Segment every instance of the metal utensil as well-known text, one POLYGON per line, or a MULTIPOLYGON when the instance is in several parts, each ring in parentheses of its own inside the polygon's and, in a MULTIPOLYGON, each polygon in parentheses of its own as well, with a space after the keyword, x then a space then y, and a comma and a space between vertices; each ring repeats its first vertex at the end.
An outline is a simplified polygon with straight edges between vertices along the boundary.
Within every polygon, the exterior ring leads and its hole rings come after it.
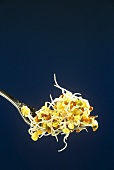
POLYGON ((30 120, 26 117, 23 116, 21 112, 21 108, 22 106, 26 106, 30 109, 30 113, 34 118, 36 115, 36 113, 34 113, 38 110, 37 109, 32 107, 33 106, 26 105, 26 104, 21 102, 13 97, 7 93, 1 90, 0 91, 0 96, 2 96, 3 97, 15 106, 23 119, 29 126, 30 124, 30 120))

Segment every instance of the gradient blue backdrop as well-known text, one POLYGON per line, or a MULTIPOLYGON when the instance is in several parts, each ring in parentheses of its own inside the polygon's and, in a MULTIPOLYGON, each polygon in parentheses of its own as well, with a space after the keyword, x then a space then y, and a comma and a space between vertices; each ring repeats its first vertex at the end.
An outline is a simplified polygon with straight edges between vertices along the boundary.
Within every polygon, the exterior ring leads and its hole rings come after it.
POLYGON ((64 87, 73 92, 80 92, 84 98, 88 99, 94 108, 93 115, 98 115, 99 129, 94 133, 90 128, 88 133, 84 131, 78 134, 75 133, 71 134, 68 140, 68 148, 60 154, 56 151, 64 146, 60 135, 60 142, 57 144, 55 138, 51 137, 43 137, 37 142, 32 141, 28 133, 28 125, 25 124, 15 108, 0 96, 0 166, 0 170, 84 170, 114 170, 114 102, 113 98, 114 92, 114 2, 110 0, 104 1, 89 0, 61 1, 62 2, 45 0, 35 1, 25 1, 27 0, 19 1, 14 0, 8 1, 4 0, 0 2, 0 89, 4 90, 22 101, 35 107, 39 108, 43 105, 45 101, 49 101, 49 94, 51 93, 54 98, 60 95, 60 91, 54 87, 53 74, 56 73, 59 84, 64 87))

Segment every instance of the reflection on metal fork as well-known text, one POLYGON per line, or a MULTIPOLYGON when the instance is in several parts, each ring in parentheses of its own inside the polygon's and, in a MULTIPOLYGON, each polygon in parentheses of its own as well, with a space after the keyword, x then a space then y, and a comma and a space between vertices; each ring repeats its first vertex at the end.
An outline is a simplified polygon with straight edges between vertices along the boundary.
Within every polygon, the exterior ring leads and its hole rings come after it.
POLYGON ((15 106, 22 117, 25 122, 29 125, 30 125, 30 122, 28 118, 23 116, 21 112, 21 108, 22 106, 26 106, 30 109, 31 113, 31 114, 33 117, 36 116, 36 113, 35 113, 37 109, 34 108, 21 102, 13 97, 7 93, 1 90, 0 91, 0 96, 4 97, 6 99, 15 106))

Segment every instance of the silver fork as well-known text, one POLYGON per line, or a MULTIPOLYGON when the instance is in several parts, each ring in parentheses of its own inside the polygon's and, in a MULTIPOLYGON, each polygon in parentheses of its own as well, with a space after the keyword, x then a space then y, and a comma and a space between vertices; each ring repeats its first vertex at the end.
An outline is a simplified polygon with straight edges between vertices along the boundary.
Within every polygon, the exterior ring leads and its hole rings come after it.
POLYGON ((30 124, 30 120, 26 117, 23 116, 21 112, 21 108, 22 106, 26 106, 30 109, 30 113, 34 118, 36 115, 36 113, 34 113, 38 110, 37 109, 32 107, 33 106, 26 105, 26 104, 21 102, 13 97, 7 93, 1 90, 0 91, 0 96, 4 97, 6 99, 15 106, 23 119, 29 126, 30 124))

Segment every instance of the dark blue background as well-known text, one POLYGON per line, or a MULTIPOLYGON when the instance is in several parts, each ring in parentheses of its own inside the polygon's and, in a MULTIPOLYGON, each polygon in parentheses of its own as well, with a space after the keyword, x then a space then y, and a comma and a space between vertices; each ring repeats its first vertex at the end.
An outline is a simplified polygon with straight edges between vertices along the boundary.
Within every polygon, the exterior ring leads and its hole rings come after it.
POLYGON ((90 128, 88 133, 84 131, 78 134, 72 133, 68 139, 68 148, 64 151, 58 154, 57 150, 63 147, 62 139, 60 135, 60 142, 57 144, 55 138, 51 137, 43 137, 37 142, 32 141, 27 131, 29 127, 25 124, 15 108, 4 99, 0 97, 0 155, 0 170, 59 170, 84 170, 114 170, 114 164, 114 106, 113 102, 114 86, 114 2, 110 0, 104 1, 89 0, 61 1, 28 1, 4 1, 6 0, 0 1, 0 88, 14 96, 18 99, 39 109, 44 103, 45 101, 49 101, 49 94, 51 93, 54 98, 60 95, 60 91, 53 87, 53 74, 56 73, 59 84, 72 92, 80 92, 84 98, 88 99, 94 108, 93 115, 98 115, 99 129, 94 133, 90 128))

